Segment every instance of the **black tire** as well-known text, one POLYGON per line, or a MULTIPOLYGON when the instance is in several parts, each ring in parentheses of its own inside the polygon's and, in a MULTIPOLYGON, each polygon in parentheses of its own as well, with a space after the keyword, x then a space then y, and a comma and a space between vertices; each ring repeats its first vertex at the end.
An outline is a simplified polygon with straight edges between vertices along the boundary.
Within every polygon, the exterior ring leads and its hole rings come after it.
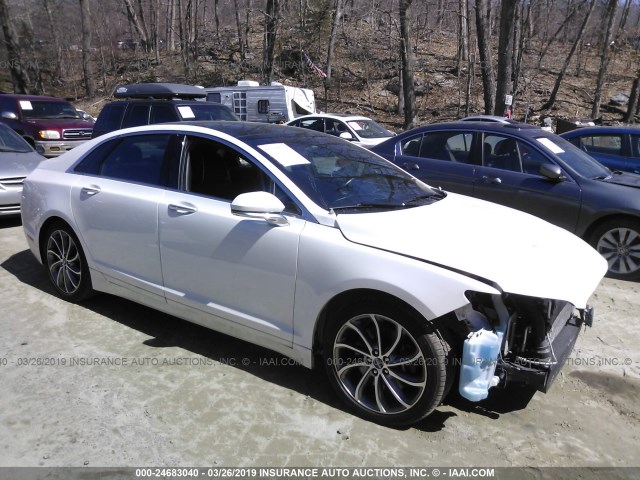
POLYGON ((86 259, 79 241, 74 232, 66 225, 59 223, 51 226, 45 234, 43 245, 45 265, 51 282, 56 292, 61 298, 73 302, 79 302, 89 297, 94 293, 91 282, 90 275, 86 259))
POLYGON ((441 402, 451 383, 447 378, 452 369, 448 362, 451 350, 442 336, 423 318, 409 308, 390 302, 379 302, 373 300, 343 307, 334 312, 324 332, 323 345, 323 359, 330 382, 342 401, 358 415, 379 424, 400 427, 414 424, 431 413, 441 402))
POLYGON ((607 274, 610 277, 625 280, 640 280, 640 222, 630 219, 612 219, 597 227, 591 236, 590 241, 591 245, 607 260, 609 267, 607 274))

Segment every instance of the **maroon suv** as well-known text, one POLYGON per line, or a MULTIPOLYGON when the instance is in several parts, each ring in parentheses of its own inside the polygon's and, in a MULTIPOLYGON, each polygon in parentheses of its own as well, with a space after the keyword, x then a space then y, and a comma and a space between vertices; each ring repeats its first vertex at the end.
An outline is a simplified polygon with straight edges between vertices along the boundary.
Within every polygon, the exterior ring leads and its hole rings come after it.
POLYGON ((9 94, 0 94, 0 122, 5 123, 25 138, 40 153, 46 157, 55 157, 69 150, 91 138, 93 126, 93 122, 83 119, 82 115, 76 110, 70 102, 60 98, 41 96, 9 94))

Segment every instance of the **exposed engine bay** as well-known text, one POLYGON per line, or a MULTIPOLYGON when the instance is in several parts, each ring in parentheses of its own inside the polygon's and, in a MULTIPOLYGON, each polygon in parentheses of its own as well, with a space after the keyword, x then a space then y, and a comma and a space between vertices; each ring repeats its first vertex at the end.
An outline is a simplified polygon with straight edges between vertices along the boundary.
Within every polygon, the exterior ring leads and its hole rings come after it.
POLYGON ((526 383, 544 392, 548 390, 573 349, 582 325, 591 326, 593 315, 592 309, 577 310, 570 302, 511 294, 491 295, 484 293, 466 292, 471 303, 455 312, 458 320, 464 323, 469 332, 463 348, 460 387, 461 395, 475 402, 486 397, 488 389, 494 386, 505 386, 510 383, 526 383))

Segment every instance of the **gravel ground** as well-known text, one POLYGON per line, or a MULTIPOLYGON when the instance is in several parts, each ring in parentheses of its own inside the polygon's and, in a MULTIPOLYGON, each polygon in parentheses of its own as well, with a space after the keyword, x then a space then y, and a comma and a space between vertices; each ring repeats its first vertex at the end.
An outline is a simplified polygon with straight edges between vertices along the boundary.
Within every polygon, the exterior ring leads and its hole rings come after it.
POLYGON ((597 317, 593 328, 584 331, 569 362, 548 394, 537 393, 531 397, 516 391, 499 391, 476 405, 458 398, 441 405, 432 415, 413 428, 396 430, 369 423, 351 415, 336 400, 322 374, 290 364, 286 358, 272 352, 115 297, 100 295, 81 305, 69 304, 55 297, 44 272, 28 250, 19 221, 0 221, 0 466, 81 466, 110 467, 139 466, 506 466, 639 466, 640 422, 640 303, 639 284, 605 279, 592 297, 597 317))

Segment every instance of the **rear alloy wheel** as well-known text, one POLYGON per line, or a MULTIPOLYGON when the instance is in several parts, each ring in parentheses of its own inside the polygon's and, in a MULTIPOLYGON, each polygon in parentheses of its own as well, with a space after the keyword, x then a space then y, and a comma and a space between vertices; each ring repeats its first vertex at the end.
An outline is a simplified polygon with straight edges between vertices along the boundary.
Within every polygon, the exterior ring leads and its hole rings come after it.
POLYGON ((592 237, 592 244, 596 250, 608 261, 608 276, 615 278, 626 280, 635 280, 640 278, 640 223, 630 220, 623 220, 619 221, 610 221, 597 228, 592 237))
POLYGON ((346 309, 326 332, 324 347, 324 360, 331 383, 344 401, 358 414, 377 423, 398 426, 413 424, 433 411, 441 401, 444 394, 447 376, 447 357, 448 345, 436 332, 429 329, 426 321, 406 309, 384 304, 378 305, 372 303, 369 307, 354 307, 346 309))
POLYGON ((55 225, 47 231, 46 240, 46 264, 51 282, 59 295, 63 298, 76 302, 83 300, 92 293, 91 283, 85 258, 77 238, 67 226, 55 225))

